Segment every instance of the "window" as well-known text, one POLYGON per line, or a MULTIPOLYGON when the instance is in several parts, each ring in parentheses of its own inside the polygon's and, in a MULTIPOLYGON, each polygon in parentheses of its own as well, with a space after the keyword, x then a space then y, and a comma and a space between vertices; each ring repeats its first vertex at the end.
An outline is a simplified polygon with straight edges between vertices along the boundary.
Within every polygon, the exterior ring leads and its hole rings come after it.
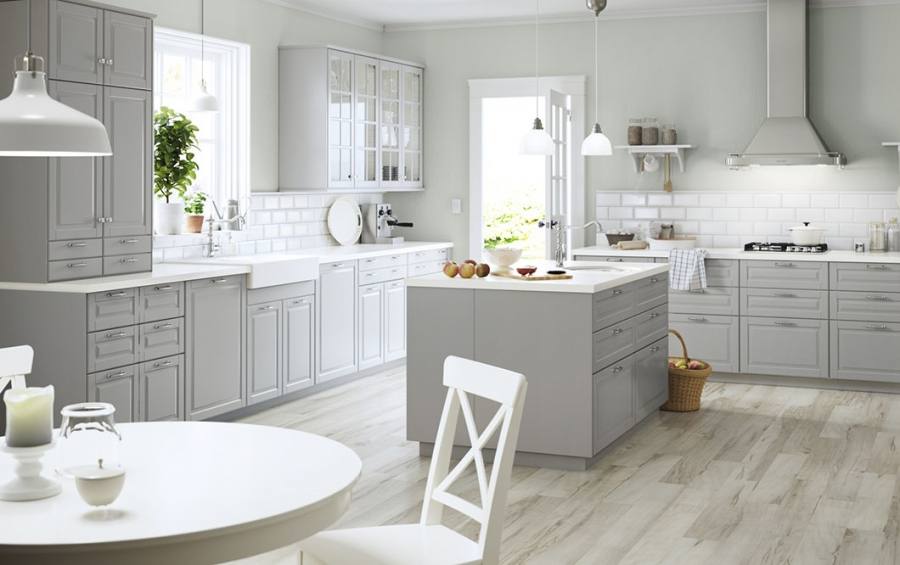
POLYGON ((166 106, 185 114, 198 126, 199 149, 196 159, 199 165, 195 189, 206 193, 222 207, 228 199, 236 199, 242 202, 241 208, 245 210, 250 195, 249 176, 249 121, 250 45, 205 36, 205 78, 209 91, 218 97, 219 112, 192 112, 189 105, 200 92, 202 61, 200 35, 157 27, 155 34, 154 73, 154 109, 166 106))

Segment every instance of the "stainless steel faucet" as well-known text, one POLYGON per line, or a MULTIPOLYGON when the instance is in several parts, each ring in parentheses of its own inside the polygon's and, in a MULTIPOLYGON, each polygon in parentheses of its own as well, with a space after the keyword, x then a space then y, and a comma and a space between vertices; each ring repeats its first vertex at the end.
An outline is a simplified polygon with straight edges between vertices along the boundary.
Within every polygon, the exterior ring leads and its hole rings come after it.
POLYGON ((216 225, 227 225, 231 229, 235 231, 241 229, 246 222, 246 216, 249 210, 249 204, 242 214, 238 213, 236 200, 229 200, 229 205, 225 211, 234 213, 229 217, 224 218, 214 200, 210 200, 217 216, 215 219, 212 214, 206 219, 207 227, 207 241, 205 247, 205 257, 215 257, 220 250, 220 245, 216 242, 213 234, 216 225))
POLYGON ((558 268, 563 268, 567 257, 566 233, 570 230, 575 229, 586 229, 591 226, 596 226, 597 234, 603 230, 602 225, 596 221, 590 221, 582 226, 570 225, 563 227, 561 222, 562 216, 557 219, 553 219, 548 222, 542 220, 538 222, 538 227, 550 229, 554 242, 554 260, 558 268))

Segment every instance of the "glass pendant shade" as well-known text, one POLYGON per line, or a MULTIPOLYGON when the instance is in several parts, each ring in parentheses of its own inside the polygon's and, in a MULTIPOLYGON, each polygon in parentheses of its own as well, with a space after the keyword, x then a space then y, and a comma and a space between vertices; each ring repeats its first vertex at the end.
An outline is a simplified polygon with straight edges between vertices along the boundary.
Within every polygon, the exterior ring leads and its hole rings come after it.
POLYGON ((608 156, 612 155, 612 146, 608 137, 602 133, 599 124, 595 124, 592 133, 584 139, 581 148, 581 154, 584 156, 608 156))
POLYGON ((534 127, 526 133, 522 140, 520 153, 524 155, 530 155, 549 156, 553 154, 554 144, 552 139, 548 133, 544 130, 540 118, 535 118, 534 127))
POLYGON ((0 156, 48 157, 101 156, 113 154, 106 129, 100 121, 53 99, 48 94, 45 72, 33 70, 20 70, 16 72, 12 92, 8 97, 0 101, 0 156))
POLYGON ((202 112, 214 112, 219 110, 218 99, 212 94, 208 92, 206 82, 202 80, 201 87, 201 93, 192 101, 192 110, 202 112))

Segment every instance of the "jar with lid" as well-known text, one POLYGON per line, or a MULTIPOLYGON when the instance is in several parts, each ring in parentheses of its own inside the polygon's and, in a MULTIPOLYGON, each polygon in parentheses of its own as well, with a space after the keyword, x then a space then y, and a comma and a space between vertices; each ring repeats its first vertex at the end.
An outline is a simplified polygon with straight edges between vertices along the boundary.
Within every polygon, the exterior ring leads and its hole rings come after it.
POLYGON ((110 466, 121 466, 119 447, 121 437, 115 426, 114 417, 115 408, 112 404, 100 402, 88 402, 65 406, 62 410, 62 422, 59 432, 59 456, 57 472, 64 477, 72 477, 71 470, 88 465, 94 465, 101 459, 110 466))
POLYGON ((884 222, 870 222, 868 225, 869 251, 872 252, 883 252, 887 250, 887 233, 884 222))
POLYGON ((659 121, 655 118, 644 118, 642 126, 642 145, 657 145, 659 142, 659 121))
POLYGON ((642 127, 643 121, 639 118, 631 118, 629 120, 627 132, 627 141, 628 145, 642 145, 642 127))
POLYGON ((677 145, 677 132, 674 125, 670 124, 664 124, 661 129, 661 143, 664 145, 677 145))
POLYGON ((897 218, 892 218, 888 224, 886 229, 887 243, 887 250, 891 252, 900 252, 900 225, 897 218))

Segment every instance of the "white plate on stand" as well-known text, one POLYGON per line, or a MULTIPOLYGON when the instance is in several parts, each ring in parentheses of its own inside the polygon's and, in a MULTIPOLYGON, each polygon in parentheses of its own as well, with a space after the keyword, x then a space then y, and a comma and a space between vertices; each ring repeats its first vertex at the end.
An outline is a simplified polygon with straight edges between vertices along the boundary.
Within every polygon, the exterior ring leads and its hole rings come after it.
POLYGON ((330 208, 327 217, 327 224, 329 232, 339 244, 344 246, 353 245, 358 241, 362 231, 362 214, 358 203, 351 197, 344 196, 337 199, 330 208))

